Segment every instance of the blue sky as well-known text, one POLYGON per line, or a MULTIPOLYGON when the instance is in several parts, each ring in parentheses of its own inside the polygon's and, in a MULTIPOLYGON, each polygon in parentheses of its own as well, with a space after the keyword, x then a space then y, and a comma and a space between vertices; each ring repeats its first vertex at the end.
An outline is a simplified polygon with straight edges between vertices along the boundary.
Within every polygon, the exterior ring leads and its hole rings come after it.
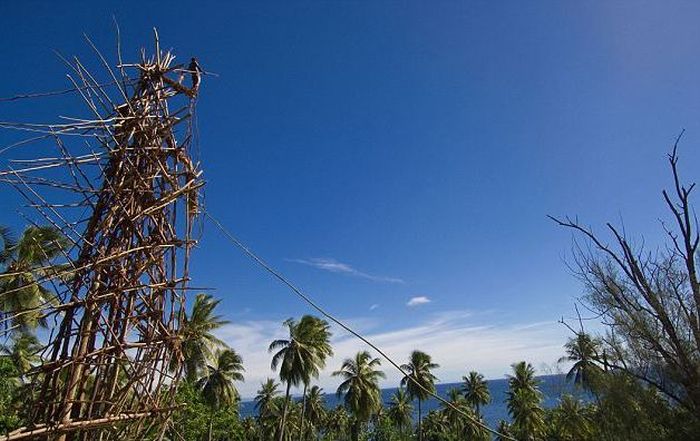
MULTIPOLYGON (((329 309, 371 335, 397 357, 403 360, 414 345, 432 354, 443 367, 437 374, 443 382, 456 380, 468 369, 479 369, 492 378, 506 374, 510 363, 525 358, 537 365, 556 362, 567 331, 555 321, 570 314, 581 287, 563 263, 571 247, 571 235, 546 220, 546 214, 574 214, 595 227, 624 218, 625 227, 654 248, 662 237, 659 220, 666 218, 659 191, 670 183, 664 156, 681 128, 688 129, 681 152, 685 174, 692 180, 699 156, 700 55, 698 51, 700 4, 689 2, 516 2, 236 2, 168 2, 167 7, 154 2, 84 3, 58 8, 28 1, 2 5, 0 20, 0 53, 5 61, 0 96, 67 88, 66 69, 51 50, 94 60, 81 35, 85 32, 108 54, 114 55, 113 13, 120 23, 125 57, 134 59, 140 46, 151 44, 150 28, 157 26, 164 46, 173 46, 181 61, 197 55, 204 68, 219 75, 205 78, 197 109, 208 209, 249 245, 329 309)), ((195 284, 215 288, 231 324, 221 333, 247 360, 248 380, 240 389, 249 396, 269 372, 266 344, 282 331, 281 320, 308 312, 308 308, 234 249, 208 224, 193 264, 195 284)), ((86 111, 74 99, 64 97, 0 104, 0 120, 53 121, 59 115, 84 116, 86 111)), ((25 224, 17 212, 19 200, 10 188, 2 188, 0 223, 20 228, 25 224)), ((329 365, 330 371, 361 345, 336 332, 337 357, 329 365)), ((335 381, 323 374, 321 384, 332 391, 335 381)), ((2 131, 0 145, 18 136, 2 131)), ((7 152, 0 161, 22 156, 22 152, 7 152)))

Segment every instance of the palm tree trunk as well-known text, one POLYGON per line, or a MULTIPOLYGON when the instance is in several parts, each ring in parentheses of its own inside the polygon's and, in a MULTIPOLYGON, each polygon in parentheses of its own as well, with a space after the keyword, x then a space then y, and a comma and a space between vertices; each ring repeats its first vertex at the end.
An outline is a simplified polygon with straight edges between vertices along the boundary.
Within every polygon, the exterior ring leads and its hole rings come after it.
POLYGON ((422 401, 419 397, 418 404, 418 437, 419 441, 422 441, 423 437, 422 430, 422 412, 421 405, 422 401))
POLYGON ((278 441, 283 441, 284 432, 286 423, 288 404, 289 400, 291 383, 287 381, 287 386, 286 391, 282 417, 278 434, 278 441))
POLYGON ((210 416, 209 423, 208 436, 208 440, 211 441, 212 441, 213 429, 213 420, 214 416, 213 411, 210 416))
POLYGON ((303 441, 304 437, 305 408, 306 401, 307 383, 304 383, 303 393, 302 406, 300 422, 299 439, 301 441, 303 441))

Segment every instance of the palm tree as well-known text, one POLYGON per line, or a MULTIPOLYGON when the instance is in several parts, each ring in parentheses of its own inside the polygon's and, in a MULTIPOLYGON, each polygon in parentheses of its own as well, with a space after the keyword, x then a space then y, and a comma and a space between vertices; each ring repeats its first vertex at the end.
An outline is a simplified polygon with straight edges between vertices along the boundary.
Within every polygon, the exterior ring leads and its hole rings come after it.
POLYGON ((566 441, 584 440, 592 438, 593 428, 589 409, 578 400, 574 398, 570 395, 566 394, 561 399, 559 404, 554 410, 554 425, 559 440, 566 441))
POLYGON ((269 377, 261 386, 257 393, 256 397, 254 398, 255 408, 258 414, 258 420, 263 420, 269 414, 271 405, 274 398, 278 396, 279 392, 278 390, 279 384, 269 377))
MULTIPOLYGON (((180 331, 185 377, 191 383, 196 382, 200 372, 214 356, 214 350, 227 347, 225 343, 213 335, 213 331, 230 322, 213 313, 221 300, 215 299, 210 295, 201 293, 196 295, 190 314, 184 314, 182 327, 180 331)), ((176 368, 176 360, 171 368, 176 368)))
POLYGON ((399 388, 394 394, 391 399, 389 408, 387 413, 390 420, 394 426, 398 428, 399 432, 403 434, 406 428, 410 427, 412 423, 413 406, 410 398, 405 388, 399 388))
POLYGON ((414 350, 410 356, 409 363, 400 366, 406 375, 401 381, 401 385, 406 387, 410 397, 418 399, 418 432, 419 440, 422 440, 421 422, 422 416, 422 401, 431 396, 435 391, 435 381, 437 378, 432 374, 431 370, 439 367, 439 365, 432 362, 431 356, 419 350, 414 350))
POLYGON ((261 439, 266 441, 275 439, 279 431, 280 422, 282 418, 282 413, 285 403, 285 398, 282 396, 274 396, 269 403, 267 407, 267 413, 263 416, 258 418, 261 431, 261 439))
MULTIPOLYGON (((307 399, 306 399, 304 412, 307 416, 308 422, 308 432, 310 432, 312 439, 317 439, 317 434, 319 429, 322 425, 326 415, 325 401, 323 389, 318 386, 314 386, 309 389, 307 399)), ((303 437, 305 440, 306 436, 303 437)))
POLYGON ((476 414, 473 408, 460 392, 459 388, 451 388, 448 392, 447 404, 443 402, 440 404, 442 408, 441 413, 444 419, 444 423, 449 433, 454 434, 459 434, 459 439, 466 439, 474 441, 490 439, 488 432, 484 429, 482 420, 480 416, 476 414))
POLYGON ((474 411, 468 406, 465 413, 471 414, 472 418, 468 418, 463 426, 462 435, 464 439, 475 441, 490 441, 492 438, 489 432, 486 428, 486 424, 481 416, 474 413, 474 411))
POLYGON ((471 413, 471 410, 467 401, 461 394, 457 388, 451 388, 448 392, 448 402, 449 404, 441 402, 442 412, 449 427, 452 433, 460 433, 464 425, 464 419, 465 421, 464 413, 471 413))
POLYGON ((506 400, 509 412, 513 420, 512 430, 519 440, 528 441, 541 439, 545 432, 544 412, 541 407, 542 395, 538 387, 539 382, 535 377, 535 370, 530 364, 523 361, 512 365, 513 375, 508 376, 509 389, 506 400))
POLYGON ((450 430, 447 420, 443 412, 432 410, 426 415, 424 423, 420 429, 420 434, 430 440, 442 440, 451 439, 453 438, 448 438, 450 430))
POLYGON ((600 367, 595 363, 599 359, 600 341, 583 332, 576 334, 575 338, 569 339, 565 345, 566 355, 560 358, 558 362, 574 362, 573 366, 566 375, 567 380, 574 379, 574 384, 588 390, 592 388, 595 375, 602 371, 600 367))
POLYGON ((480 415, 480 407, 489 403, 491 398, 487 383, 482 374, 472 370, 467 376, 463 376, 463 384, 462 389, 464 396, 468 403, 475 411, 477 415, 480 415))
POLYGON ((349 416, 345 407, 338 405, 328 413, 328 415, 326 419, 325 430, 326 435, 332 440, 338 440, 343 439, 343 434, 347 433, 347 427, 349 423, 349 416))
POLYGON ((497 427, 497 432, 502 435, 498 435, 496 438, 496 441, 511 441, 514 435, 513 434, 511 425, 507 422, 501 419, 497 427))
POLYGON ((21 380, 26 374, 39 359, 38 353, 42 348, 36 336, 27 332, 22 332, 18 333, 14 333, 11 338, 12 346, 4 345, 0 345, 0 353, 9 358, 19 375, 21 380))
POLYGON ((385 378, 385 374, 377 369, 381 364, 380 358, 373 358, 368 351, 360 351, 352 358, 345 359, 339 371, 333 372, 332 376, 340 376, 343 380, 337 390, 338 397, 344 394, 344 403, 347 409, 353 414, 355 421, 352 428, 352 440, 357 441, 359 437, 360 428, 381 406, 381 397, 378 379, 385 378))
POLYGON ((241 357, 232 349, 226 349, 217 351, 214 364, 207 365, 206 372, 197 382, 197 387, 201 392, 205 403, 210 407, 211 411, 208 440, 212 440, 213 419, 215 411, 219 410, 227 405, 231 405, 239 399, 238 393, 234 384, 235 381, 244 381, 244 376, 240 373, 244 371, 241 357))
POLYGON ((244 439, 249 440, 256 440, 260 439, 260 428, 258 424, 253 417, 247 417, 241 420, 241 428, 243 433, 244 439))
POLYGON ((273 356, 271 366, 273 370, 280 368, 279 373, 280 378, 286 385, 285 399, 278 437, 278 441, 282 441, 284 436, 291 386, 308 385, 311 379, 318 376, 320 369, 324 367, 326 358, 332 354, 329 341, 330 337, 329 325, 325 321, 312 316, 306 315, 298 323, 291 318, 285 321, 284 325, 288 328, 289 338, 276 340, 269 345, 269 352, 277 351, 273 356))
POLYGON ((4 273, 0 280, 0 315, 6 328, 8 327, 7 316, 11 317, 9 323, 10 327, 26 332, 39 326, 46 327, 46 321, 41 310, 57 302, 56 297, 43 286, 44 282, 60 273, 62 266, 50 264, 68 247, 68 241, 60 231, 53 227, 39 227, 31 226, 25 229, 19 241, 15 241, 7 227, 0 227, 0 240, 2 244, 0 251, 0 267, 4 268, 4 273))
POLYGON ((285 430, 283 441, 291 441, 294 439, 294 435, 297 434, 300 427, 301 411, 301 405, 298 401, 291 400, 287 412, 286 431, 285 430))
POLYGON ((298 337, 304 341, 316 351, 316 358, 310 362, 309 375, 304 380, 299 434, 301 439, 303 437, 305 421, 307 390, 311 377, 318 378, 319 372, 325 365, 327 357, 332 356, 333 352, 330 343, 330 339, 332 335, 330 331, 330 325, 326 321, 314 316, 307 315, 301 318, 299 325, 299 333, 298 337))
POLYGON ((257 413, 257 423, 259 430, 260 439, 267 440, 273 439, 278 421, 281 416, 281 410, 282 406, 280 402, 281 398, 279 395, 280 391, 278 390, 279 384, 269 377, 260 387, 254 400, 257 413))

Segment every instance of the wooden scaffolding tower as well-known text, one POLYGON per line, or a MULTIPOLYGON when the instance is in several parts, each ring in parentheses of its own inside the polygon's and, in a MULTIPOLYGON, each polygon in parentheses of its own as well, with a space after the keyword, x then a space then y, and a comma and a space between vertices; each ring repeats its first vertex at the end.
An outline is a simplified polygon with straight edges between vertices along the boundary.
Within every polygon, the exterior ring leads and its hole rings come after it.
MULTIPOLYGON (((0 172, 0 180, 14 187, 37 211, 40 223, 49 223, 62 231, 73 247, 65 255, 66 266, 51 266, 39 283, 56 291, 56 301, 41 305, 41 315, 55 322, 41 356, 41 364, 31 372, 32 388, 30 424, 10 434, 4 439, 57 439, 86 440, 163 439, 174 404, 175 389, 182 372, 180 328, 189 278, 189 256, 194 245, 193 226, 197 220, 199 193, 203 184, 200 170, 192 158, 194 106, 202 73, 195 60, 178 66, 172 53, 161 49, 156 32, 154 54, 148 57, 143 49, 140 63, 124 64, 120 56, 114 69, 88 39, 109 79, 102 83, 77 59, 71 62, 72 92, 80 96, 90 114, 87 118, 69 118, 67 123, 55 124, 0 123, 3 127, 33 132, 31 141, 49 143, 58 153, 45 158, 16 161, 0 172)), ((17 315, 32 311, 14 311, 17 315)))

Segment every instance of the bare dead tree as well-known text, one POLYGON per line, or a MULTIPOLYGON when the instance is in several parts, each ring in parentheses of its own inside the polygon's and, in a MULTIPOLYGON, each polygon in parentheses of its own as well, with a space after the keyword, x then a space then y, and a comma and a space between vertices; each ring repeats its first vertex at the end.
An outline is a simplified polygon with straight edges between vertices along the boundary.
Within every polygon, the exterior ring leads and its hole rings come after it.
POLYGON ((201 172, 189 153, 193 135, 191 124, 196 96, 200 86, 200 69, 194 72, 174 63, 175 55, 161 50, 156 32, 154 55, 148 57, 143 49, 140 62, 128 65, 120 60, 113 70, 91 41, 87 40, 109 77, 102 83, 76 58, 70 62, 72 89, 85 103, 90 115, 58 124, 0 123, 0 126, 33 133, 31 140, 51 143, 57 154, 13 162, 0 173, 0 180, 15 188, 44 221, 61 230, 74 246, 64 257, 68 263, 33 283, 54 284, 59 303, 43 305, 36 310, 56 323, 42 354, 42 361, 31 374, 36 395, 28 402, 31 411, 29 424, 7 435, 6 440, 24 439, 95 440, 161 438, 174 407, 174 394, 182 369, 180 325, 185 294, 188 289, 190 251, 195 244, 191 231, 198 214, 198 194, 202 183, 201 172), (193 84, 184 85, 185 73, 190 73, 193 84))
POLYGON ((574 230, 586 239, 588 247, 575 247, 573 267, 585 286, 586 293, 582 300, 608 328, 604 339, 605 367, 625 373, 649 385, 696 416, 700 410, 700 327, 698 320, 700 313, 700 285, 698 279, 697 253, 700 240, 700 230, 690 199, 695 184, 683 185, 678 168, 678 145, 683 133, 676 140, 668 158, 674 185, 672 192, 665 190, 661 193, 674 220, 673 227, 662 225, 669 239, 668 246, 657 252, 650 252, 632 243, 623 230, 610 223, 606 223, 611 239, 610 244, 599 234, 581 224, 578 219, 550 217, 559 225, 574 230))

